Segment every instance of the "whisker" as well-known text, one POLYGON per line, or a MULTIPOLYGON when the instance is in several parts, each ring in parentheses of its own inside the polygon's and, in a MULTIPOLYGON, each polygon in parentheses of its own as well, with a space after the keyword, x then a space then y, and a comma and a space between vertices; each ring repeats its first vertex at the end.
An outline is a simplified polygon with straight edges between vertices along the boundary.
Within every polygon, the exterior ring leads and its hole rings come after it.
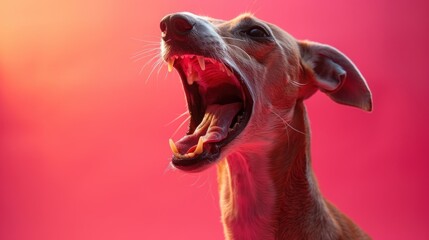
POLYGON ((132 56, 131 60, 133 60, 133 62, 137 62, 141 60, 146 58, 155 56, 155 58, 157 54, 158 55, 160 54, 157 52, 153 52, 149 53, 145 53, 143 56, 138 56, 134 57, 134 60, 132 56))
POLYGON ((187 173, 182 171, 181 173, 180 171, 181 174, 179 178, 182 179, 184 179, 186 177, 193 177, 196 175, 191 175, 187 173))
MULTIPOLYGON (((148 43, 158 43, 159 45, 159 40, 157 41, 151 41, 137 38, 133 37, 132 37, 129 39, 136 41, 148 43)), ((158 36, 157 38, 159 38, 158 36)))
POLYGON ((171 163, 172 162, 169 162, 166 167, 163 173, 163 175, 164 175, 175 170, 177 169, 175 168, 174 167, 171 163))
POLYGON ((143 50, 147 48, 156 47, 160 47, 161 45, 159 42, 157 43, 146 43, 141 46, 140 49, 144 49, 143 50))
POLYGON ((198 183, 201 178, 201 174, 199 174, 195 181, 189 186, 193 187, 198 183))
POLYGON ((235 41, 237 41, 248 42, 246 40, 235 38, 230 37, 226 37, 222 36, 223 39, 227 39, 235 41))
MULTIPOLYGON (((168 71, 165 71, 164 77, 164 81, 166 79, 168 75, 168 71)), ((162 69, 162 66, 161 67, 162 69)))
MULTIPOLYGON (((208 190, 207 188, 206 198, 209 194, 211 199, 212 204, 217 206, 217 203, 214 196, 213 191, 213 182, 211 181, 209 181, 208 190)), ((208 172, 210 173, 209 177, 212 178, 213 178, 213 176, 212 172, 208 172)))
POLYGON ((252 59, 250 55, 245 51, 241 48, 240 47, 233 44, 229 44, 228 46, 230 46, 234 47, 239 50, 243 53, 244 53, 244 54, 250 61, 252 59))
MULTIPOLYGON (((160 70, 164 67, 162 66, 164 66, 166 65, 162 63, 164 63, 164 61, 160 61, 162 62, 158 65, 157 78, 159 79, 160 70)), ((165 72, 168 73, 168 71, 165 72)))
POLYGON ((298 130, 290 125, 287 121, 283 119, 280 115, 270 108, 269 110, 279 118, 284 124, 286 128, 289 128, 295 131, 304 135, 305 135, 307 134, 303 132, 299 130, 298 130))
POLYGON ((144 54, 149 53, 156 51, 160 51, 160 50, 159 46, 158 48, 154 48, 146 49, 139 51, 132 55, 132 58, 134 58, 144 54))
POLYGON ((141 74, 143 70, 147 65, 153 61, 158 57, 160 56, 157 54, 155 55, 147 62, 146 62, 140 70, 139 74, 141 74))
POLYGON ((206 185, 209 181, 209 176, 206 172, 205 174, 205 180, 199 185, 195 187, 200 188, 201 188, 206 185))
POLYGON ((188 111, 186 111, 184 112, 174 119, 165 125, 165 126, 169 126, 170 125, 179 119, 187 114, 189 114, 188 111))
POLYGON ((253 0, 250 6, 250 4, 249 4, 246 11, 247 13, 251 13, 253 15, 259 15, 256 13, 258 13, 260 9, 260 5, 259 8, 258 6, 256 10, 252 11, 249 9, 254 9, 256 5, 257 1, 258 0, 253 0))
POLYGON ((152 65, 152 69, 149 74, 145 81, 145 83, 146 85, 148 81, 152 74, 156 68, 158 66, 163 63, 162 60, 163 59, 159 59, 154 63, 152 65))
POLYGON ((306 86, 308 84, 306 83, 300 83, 296 81, 291 81, 291 85, 292 84, 298 87, 306 86))
MULTIPOLYGON (((156 58, 157 57, 156 54, 152 54, 152 55, 145 56, 138 58, 132 61, 134 62, 138 62, 144 59, 147 59, 149 57, 156 58)), ((152 59, 149 61, 153 61, 156 59, 152 59)))
POLYGON ((171 136, 172 139, 177 133, 180 129, 181 128, 182 128, 185 123, 190 120, 191 116, 188 116, 178 127, 173 133, 171 136))

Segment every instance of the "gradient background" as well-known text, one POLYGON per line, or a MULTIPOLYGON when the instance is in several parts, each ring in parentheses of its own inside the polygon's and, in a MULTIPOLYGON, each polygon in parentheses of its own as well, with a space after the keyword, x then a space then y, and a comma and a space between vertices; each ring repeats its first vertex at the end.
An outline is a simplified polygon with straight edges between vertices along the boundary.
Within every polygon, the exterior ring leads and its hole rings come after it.
MULTIPOLYGON (((159 39, 159 20, 167 13, 185 10, 228 20, 245 11, 254 12, 258 17, 281 26, 296 37, 330 44, 342 50, 355 62, 368 81, 374 96, 374 113, 368 113, 333 103, 329 98, 319 93, 307 101, 313 132, 313 159, 315 171, 324 194, 376 239, 429 239, 428 137, 429 110, 427 98, 429 87, 428 45, 429 39, 428 1, 357 1, 302 1, 223 0, 209 1, 173 0, 142 1, 107 1, 3 0, 0 4, 0 239, 4 240, 177 239, 224 239, 220 222, 215 167, 200 174, 188 174, 167 170, 170 154, 167 141, 184 119, 167 124, 187 109, 177 73, 166 74, 166 67, 148 77, 152 67, 151 55, 134 62, 132 56, 141 50, 157 48, 159 39)), ((186 130, 181 128, 175 140, 186 130)))

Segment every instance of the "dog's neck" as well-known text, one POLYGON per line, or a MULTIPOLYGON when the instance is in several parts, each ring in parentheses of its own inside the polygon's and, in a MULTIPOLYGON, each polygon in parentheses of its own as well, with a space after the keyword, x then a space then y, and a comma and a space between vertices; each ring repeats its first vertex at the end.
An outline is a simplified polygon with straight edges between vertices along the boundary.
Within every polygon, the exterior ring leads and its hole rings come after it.
POLYGON ((222 217, 226 237, 231 240, 244 239, 252 240, 261 239, 312 239, 312 233, 319 234, 315 238, 323 237, 323 232, 334 232, 335 224, 329 216, 329 211, 319 191, 311 168, 309 138, 310 133, 305 108, 301 101, 295 107, 293 119, 290 124, 294 129, 285 129, 281 136, 275 136, 278 140, 271 149, 267 148, 263 151, 240 152, 232 154, 218 165, 218 176, 222 217))

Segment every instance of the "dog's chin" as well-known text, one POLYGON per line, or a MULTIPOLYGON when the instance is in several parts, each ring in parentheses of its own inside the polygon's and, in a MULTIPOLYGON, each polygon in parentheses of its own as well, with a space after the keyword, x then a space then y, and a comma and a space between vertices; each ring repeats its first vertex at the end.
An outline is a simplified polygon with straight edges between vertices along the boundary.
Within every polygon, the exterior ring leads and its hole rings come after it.
POLYGON ((196 155, 192 157, 187 156, 183 156, 176 154, 173 155, 171 162, 172 166, 180 170, 188 172, 200 172, 207 169, 208 168, 218 162, 221 158, 221 151, 219 148, 218 152, 213 152, 203 151, 203 153, 196 155))
POLYGON ((220 155, 217 156, 219 157, 210 159, 204 158, 182 159, 178 159, 174 155, 172 161, 171 159, 171 164, 173 167, 182 171, 189 172, 198 173, 196 172, 201 172, 207 169, 216 163, 221 159, 220 155))
POLYGON ((244 79, 233 67, 220 59, 210 58, 198 55, 188 54, 172 55, 166 58, 170 70, 174 67, 180 75, 187 101, 188 109, 190 116, 188 131, 185 136, 176 141, 170 140, 170 144, 173 154, 171 164, 178 169, 189 172, 198 172, 206 169, 221 159, 225 155, 225 151, 234 139, 246 128, 251 116, 253 105, 253 101, 251 95, 244 79))

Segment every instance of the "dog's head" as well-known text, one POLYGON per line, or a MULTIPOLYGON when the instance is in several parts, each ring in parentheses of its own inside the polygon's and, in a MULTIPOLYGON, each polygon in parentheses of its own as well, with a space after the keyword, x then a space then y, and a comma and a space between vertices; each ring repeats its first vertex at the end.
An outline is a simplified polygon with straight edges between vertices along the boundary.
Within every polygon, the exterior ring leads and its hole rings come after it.
POLYGON ((370 111, 372 107, 371 94, 365 80, 350 60, 339 51, 329 46, 307 41, 299 41, 274 25, 260 20, 249 14, 243 14, 234 19, 227 21, 198 16, 190 13, 174 13, 163 18, 160 25, 162 33, 162 57, 167 62, 170 72, 174 67, 181 76, 191 118, 188 133, 176 142, 170 140, 170 145, 174 153, 172 163, 177 168, 188 171, 199 171, 234 151, 245 150, 252 147, 276 134, 274 126, 286 124, 293 116, 296 103, 311 96, 315 91, 320 90, 337 102, 370 111))

